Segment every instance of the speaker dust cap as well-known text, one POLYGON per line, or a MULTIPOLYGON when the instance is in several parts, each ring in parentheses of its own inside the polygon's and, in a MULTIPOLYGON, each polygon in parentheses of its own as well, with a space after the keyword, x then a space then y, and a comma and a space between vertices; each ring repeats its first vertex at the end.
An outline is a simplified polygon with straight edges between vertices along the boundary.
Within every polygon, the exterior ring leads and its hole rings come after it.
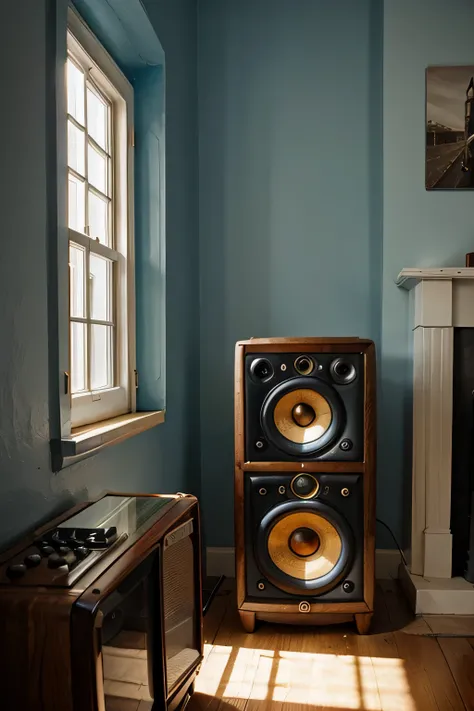
POLYGON ((343 424, 344 418, 344 407, 338 394, 332 386, 317 377, 294 377, 279 384, 268 394, 263 404, 261 415, 261 424, 267 438, 283 451, 289 454, 296 455, 312 454, 328 446, 337 436, 343 424))
POLYGON ((291 501, 276 506, 262 519, 257 536, 256 552, 261 572, 274 584, 282 590, 295 594, 311 591, 315 594, 320 594, 336 586, 346 572, 353 557, 354 548, 353 535, 349 525, 342 515, 330 507, 318 501, 304 502, 291 501))

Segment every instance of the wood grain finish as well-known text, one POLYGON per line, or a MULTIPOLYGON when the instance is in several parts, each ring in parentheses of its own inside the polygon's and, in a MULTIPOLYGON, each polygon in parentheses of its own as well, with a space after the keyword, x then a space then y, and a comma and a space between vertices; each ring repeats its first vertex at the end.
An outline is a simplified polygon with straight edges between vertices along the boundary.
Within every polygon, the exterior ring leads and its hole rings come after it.
POLYGON ((358 633, 364 635, 368 633, 372 621, 373 613, 358 613, 354 615, 357 629, 358 633))
MULTIPOLYGON (((195 545, 196 637, 198 647, 202 650, 202 614, 199 507, 195 497, 183 495, 172 498, 156 515, 156 519, 148 530, 129 535, 127 543, 112 550, 82 575, 72 588, 28 585, 19 586, 12 581, 0 584, 0 638, 2 642, 2 708, 29 711, 102 711, 104 707, 100 701, 102 680, 102 658, 98 628, 101 623, 99 607, 153 551, 158 549, 167 533, 186 521, 194 519, 193 534, 195 545)), ((90 501, 67 512, 39 530, 5 553, 0 572, 8 565, 8 561, 30 546, 33 539, 54 527, 91 503, 90 501)), ((197 663, 191 675, 182 683, 190 685, 197 670, 197 663)), ((155 689, 156 698, 160 697, 160 689, 155 689)), ((166 693, 163 688, 163 705, 166 701, 166 693)), ((121 496, 138 496, 135 494, 122 494, 121 496)))
POLYGON ((256 617, 255 612, 251 612, 242 610, 239 610, 239 614, 242 625, 245 631, 249 633, 253 633, 255 629, 256 623, 256 617))
POLYGON ((359 352, 359 345, 369 345, 373 343, 370 339, 361 339, 357 337, 271 337, 269 338, 253 338, 246 340, 239 341, 237 345, 244 347, 248 350, 250 346, 267 347, 270 352, 276 352, 277 345, 282 348, 290 347, 299 351, 301 347, 307 345, 312 347, 317 347, 316 350, 321 350, 323 346, 327 346, 329 351, 333 351, 343 345, 350 346, 353 352, 359 352))
MULTIPOLYGON (((306 620, 309 625, 313 614, 326 613, 344 614, 353 613, 365 613, 370 610, 365 602, 351 602, 341 603, 329 602, 327 603, 311 603, 309 613, 303 613, 306 620)), ((259 618, 260 613, 265 613, 277 611, 284 613, 294 613, 303 614, 299 612, 299 603, 292 603, 284 602, 280 603, 266 602, 252 602, 243 602, 240 609, 248 611, 254 610, 259 618)))
POLYGON ((364 601, 353 603, 333 603, 311 604, 311 611, 305 614, 306 623, 311 624, 311 618, 320 614, 352 614, 361 633, 366 632, 374 606, 375 533, 376 403, 375 346, 371 340, 354 338, 276 338, 262 339, 258 338, 237 342, 235 350, 235 462, 234 495, 237 606, 240 612, 255 612, 257 620, 261 615, 279 614, 279 621, 298 613, 298 604, 270 602, 265 603, 248 600, 246 595, 244 522, 245 518, 244 493, 244 480, 248 473, 303 472, 352 473, 363 476, 364 519, 364 601), (272 353, 277 352, 363 353, 364 357, 365 388, 364 425, 364 460, 358 462, 302 461, 297 458, 292 462, 259 462, 245 461, 245 385, 244 362, 246 353, 272 353))
MULTIPOLYGON (((260 474, 279 472, 297 472, 301 473, 308 472, 328 472, 328 464, 326 461, 316 462, 303 462, 297 461, 295 462, 244 462, 241 466, 242 471, 253 472, 257 472, 260 474)), ((339 473, 356 474, 363 473, 365 469, 363 462, 331 462, 330 471, 333 473, 339 473)))
POLYGON ((365 397, 364 420, 364 445, 365 457, 363 477, 364 489, 364 598, 370 610, 373 610, 375 577, 375 537, 376 515, 376 488, 375 484, 376 464, 376 380, 375 347, 372 343, 367 346, 365 354, 365 397))

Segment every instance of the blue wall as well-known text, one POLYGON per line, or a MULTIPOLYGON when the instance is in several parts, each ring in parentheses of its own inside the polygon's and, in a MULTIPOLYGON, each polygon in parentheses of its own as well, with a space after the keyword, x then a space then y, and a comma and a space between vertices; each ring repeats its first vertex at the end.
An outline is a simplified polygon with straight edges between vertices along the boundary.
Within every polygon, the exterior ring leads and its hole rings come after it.
POLYGON ((1 135, 8 136, 0 166, 0 208, 2 213, 0 284, 0 545, 78 499, 94 495, 106 488, 199 491, 199 479, 209 545, 232 545, 233 407, 233 348, 235 340, 254 335, 356 335, 374 337, 379 349, 380 411, 378 511, 399 536, 408 517, 404 495, 409 487, 411 444, 408 432, 411 422, 408 298, 393 283, 403 266, 462 265, 474 242, 470 193, 424 191, 424 86, 426 65, 472 63, 471 35, 474 7, 469 0, 341 0, 337 3, 304 0, 143 0, 166 54, 167 158, 167 423, 53 476, 50 471, 47 306, 46 83, 46 0, 10 3, 0 24, 0 71, 5 109, 0 114, 1 135))
POLYGON ((233 361, 235 340, 252 336, 355 335, 379 339, 381 232, 381 73, 381 2, 342 0, 336 3, 312 0, 205 0, 199 3, 199 105, 201 304, 201 397, 202 497, 209 545, 233 545, 233 361))
POLYGON ((149 3, 150 16, 166 53, 167 77, 167 280, 167 361, 170 365, 167 386, 167 423, 111 448, 54 476, 51 472, 49 457, 49 419, 47 269, 46 139, 48 128, 46 118, 46 10, 50 0, 22 0, 3 9, 0 25, 0 76, 4 109, 0 114, 1 135, 8 136, 0 165, 0 198, 2 257, 0 261, 0 544, 4 545, 19 534, 79 499, 95 495, 104 489, 158 491, 199 490, 199 441, 195 423, 189 415, 190 409, 197 410, 198 394, 196 347, 199 326, 197 261, 198 257, 196 147, 197 118, 196 105, 196 21, 194 0, 161 0, 149 3))
POLYGON ((411 360, 407 356, 412 338, 409 330, 407 293, 393 284, 402 267, 433 266, 464 266, 465 253, 474 249, 473 195, 469 192, 426 192, 424 185, 425 68, 430 65, 474 64, 472 29, 474 22, 474 4, 468 0, 384 0, 384 87, 383 110, 384 130, 383 153, 383 221, 384 225, 382 325, 382 389, 380 401, 379 471, 378 506, 380 515, 400 533, 403 521, 409 521, 409 511, 406 504, 410 490, 411 446, 409 431, 411 424, 411 360))

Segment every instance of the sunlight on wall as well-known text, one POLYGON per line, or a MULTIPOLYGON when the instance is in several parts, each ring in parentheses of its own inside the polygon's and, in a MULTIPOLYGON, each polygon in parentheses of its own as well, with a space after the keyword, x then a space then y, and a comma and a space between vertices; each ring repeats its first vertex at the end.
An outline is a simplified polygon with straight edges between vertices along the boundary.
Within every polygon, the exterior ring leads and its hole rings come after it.
POLYGON ((402 659, 393 658, 298 652, 278 651, 218 645, 205 645, 205 660, 196 682, 196 692, 228 700, 247 699, 259 701, 266 700, 327 708, 367 711, 417 711, 411 694, 402 659))

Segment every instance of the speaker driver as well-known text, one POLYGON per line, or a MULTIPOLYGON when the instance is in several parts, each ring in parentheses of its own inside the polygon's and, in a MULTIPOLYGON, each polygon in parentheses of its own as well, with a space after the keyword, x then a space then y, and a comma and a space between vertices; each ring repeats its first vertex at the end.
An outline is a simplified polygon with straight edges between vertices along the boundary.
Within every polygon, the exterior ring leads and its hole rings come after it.
POLYGON ((311 591, 315 594, 320 594, 335 586, 344 575, 353 556, 353 537, 351 529, 345 520, 337 511, 318 501, 304 502, 291 501, 280 504, 273 509, 262 519, 257 536, 257 556, 262 573, 279 588, 293 594, 300 594, 305 591, 311 591))
POLYGON ((342 541, 337 529, 326 519, 317 513, 305 512, 298 512, 286 516, 273 527, 268 538, 268 550, 271 558, 276 567, 284 573, 299 580, 314 581, 330 573, 336 565, 340 557, 342 549, 342 541))
POLYGON ((319 483, 317 479, 310 474, 305 473, 297 475, 293 478, 290 484, 290 489, 294 495, 301 499, 309 499, 314 497, 319 492, 319 483))
POLYGON ((251 364, 250 369, 250 373, 254 381, 259 382, 265 383, 269 381, 273 376, 274 372, 273 367, 269 360, 262 358, 256 358, 251 364))
POLYGON ((330 364, 330 373, 334 381, 339 384, 348 384, 354 381, 357 373, 354 365, 343 358, 337 358, 330 364))
POLYGON ((318 378, 295 377, 280 383, 268 394, 263 404, 261 415, 261 424, 267 438, 280 449, 292 455, 302 455, 315 453, 330 444, 336 437, 343 423, 344 417, 344 410, 341 400, 333 387, 318 378))
POLYGON ((296 389, 283 396, 277 403, 274 410, 274 422, 279 432, 285 437, 292 442, 300 444, 317 440, 327 431, 331 423, 332 417, 331 406, 324 396, 313 390, 305 389, 296 389))
POLYGON ((295 369, 300 375, 307 376, 313 372, 315 365, 313 358, 310 356, 302 355, 295 359, 294 365, 295 369))

